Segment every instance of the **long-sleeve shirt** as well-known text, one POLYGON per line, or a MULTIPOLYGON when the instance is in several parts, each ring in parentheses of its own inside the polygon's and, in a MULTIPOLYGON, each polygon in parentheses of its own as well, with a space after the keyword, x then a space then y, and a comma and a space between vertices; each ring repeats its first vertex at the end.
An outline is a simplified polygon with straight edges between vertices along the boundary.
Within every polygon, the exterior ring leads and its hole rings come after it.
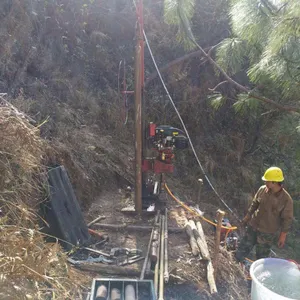
POLYGON ((250 225, 255 229, 261 232, 268 233, 275 233, 279 230, 282 232, 288 232, 293 219, 293 201, 291 197, 287 191, 283 188, 279 191, 275 193, 271 192, 265 185, 260 187, 255 196, 248 210, 249 215, 252 216, 250 221, 250 225))

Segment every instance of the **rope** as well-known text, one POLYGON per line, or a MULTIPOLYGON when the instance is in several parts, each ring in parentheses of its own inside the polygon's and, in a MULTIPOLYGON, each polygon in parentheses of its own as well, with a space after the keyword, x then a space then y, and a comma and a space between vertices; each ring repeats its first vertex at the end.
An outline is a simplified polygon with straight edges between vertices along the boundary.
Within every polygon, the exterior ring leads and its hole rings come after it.
MULTIPOLYGON (((223 204, 237 219, 237 220, 241 220, 240 219, 227 204, 219 194, 211 182, 204 169, 200 161, 196 152, 193 144, 186 127, 184 122, 172 98, 169 92, 163 79, 160 71, 158 67, 152 51, 146 34, 144 30, 143 29, 143 33, 147 47, 156 70, 163 86, 167 95, 173 106, 183 127, 192 149, 193 153, 198 164, 205 178, 212 189, 216 195, 223 204)), ((133 4, 137 10, 137 5, 135 0, 133 0, 133 4)), ((195 44, 196 42, 193 36, 190 36, 190 38, 195 44)), ((191 29, 187 32, 191 33, 191 29)))
POLYGON ((168 90, 157 65, 156 61, 154 57, 146 35, 145 31, 143 32, 145 40, 151 57, 159 77, 167 95, 174 108, 183 127, 186 135, 188 139, 194 155, 197 162, 205 178, 212 189, 219 199, 230 212, 239 220, 239 218, 227 204, 222 198, 217 191, 206 174, 206 173, 198 157, 191 139, 184 122, 172 98, 168 90))
MULTIPOLYGON (((208 223, 216 227, 217 225, 217 224, 210 220, 202 216, 197 212, 192 209, 181 201, 176 197, 174 195, 171 191, 167 185, 166 183, 165 185, 164 185, 169 195, 179 204, 184 208, 190 212, 191 213, 199 217, 208 223)), ((232 231, 237 229, 237 227, 231 227, 221 226, 222 229, 225 229, 229 231, 232 231)))
MULTIPOLYGON (((191 146, 193 153, 198 164, 203 174, 209 185, 212 189, 216 195, 226 208, 239 220, 240 219, 227 204, 219 194, 211 182, 204 169, 199 159, 191 139, 184 122, 171 96, 162 77, 161 73, 158 67, 152 51, 147 37, 145 31, 143 31, 144 36, 147 47, 154 65, 162 84, 169 99, 174 108, 175 111, 181 123, 191 146)), ((217 224, 209 220, 190 208, 181 201, 174 196, 166 184, 165 183, 165 187, 169 195, 178 203, 187 210, 193 214, 198 216, 205 221, 213 226, 217 226, 217 224)), ((227 230, 225 240, 226 242, 226 238, 230 232, 237 229, 237 226, 231 227, 221 226, 221 228, 227 230)), ((195 39, 190 37, 193 42, 200 48, 198 44, 195 41, 195 39)), ((250 262, 254 262, 248 258, 244 258, 250 262)), ((246 280, 253 280, 247 276, 246 280)), ((132 2, 136 5, 135 1, 132 2)))
MULTIPOLYGON (((184 208, 193 214, 199 217, 203 220, 212 225, 216 227, 217 225, 217 224, 206 218, 200 215, 200 214, 189 207, 177 198, 174 195, 169 188, 165 182, 165 185, 164 185, 169 195, 179 204, 184 208)), ((222 229, 226 229, 227 231, 225 237, 225 244, 226 246, 226 241, 228 234, 234 230, 238 229, 237 228, 236 226, 232 227, 221 226, 222 229)), ((246 257, 244 259, 251 263, 255 262, 254 261, 246 257)), ((296 262, 292 260, 290 260, 290 261, 295 263, 298 267, 300 271, 300 265, 296 262)), ((247 280, 252 280, 252 278, 248 276, 245 276, 247 280)))

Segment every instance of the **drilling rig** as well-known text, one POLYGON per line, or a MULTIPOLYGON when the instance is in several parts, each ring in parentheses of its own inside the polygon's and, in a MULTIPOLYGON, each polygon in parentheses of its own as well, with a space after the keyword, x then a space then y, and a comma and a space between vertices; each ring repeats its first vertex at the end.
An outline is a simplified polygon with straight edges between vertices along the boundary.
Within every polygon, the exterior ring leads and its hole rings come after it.
POLYGON ((136 0, 137 23, 136 30, 136 38, 137 42, 135 50, 135 62, 134 91, 127 91, 125 68, 125 61, 121 61, 119 67, 119 78, 121 66, 123 65, 124 71, 121 94, 123 95, 125 107, 127 106, 127 94, 134 94, 135 138, 135 211, 139 214, 150 206, 156 204, 163 189, 164 183, 164 175, 167 173, 173 173, 174 169, 173 161, 175 156, 174 149, 186 149, 188 146, 188 139, 183 131, 168 125, 157 125, 153 123, 145 124, 142 106, 143 106, 144 76, 144 30, 143 7, 143 0, 136 0))

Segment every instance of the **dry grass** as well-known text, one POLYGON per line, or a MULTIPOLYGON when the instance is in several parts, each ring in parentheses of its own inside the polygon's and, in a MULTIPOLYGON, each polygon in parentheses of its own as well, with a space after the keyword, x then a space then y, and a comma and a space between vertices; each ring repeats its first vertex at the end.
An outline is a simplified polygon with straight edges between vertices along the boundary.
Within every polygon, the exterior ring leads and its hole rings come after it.
POLYGON ((76 299, 80 294, 80 284, 74 270, 70 270, 66 262, 66 257, 58 244, 45 243, 43 235, 38 229, 38 225, 41 220, 38 216, 38 207, 43 198, 42 188, 44 180, 44 169, 41 164, 46 145, 39 137, 39 129, 33 126, 25 119, 23 115, 14 110, 7 107, 0 107, 0 206, 2 213, 0 220, 0 232, 1 236, 0 253, 0 299, 76 299))

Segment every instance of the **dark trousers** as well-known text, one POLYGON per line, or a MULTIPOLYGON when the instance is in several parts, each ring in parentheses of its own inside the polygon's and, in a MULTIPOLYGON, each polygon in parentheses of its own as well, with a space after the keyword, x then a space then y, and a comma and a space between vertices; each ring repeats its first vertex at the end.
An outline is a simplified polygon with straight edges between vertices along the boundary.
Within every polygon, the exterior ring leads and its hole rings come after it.
POLYGON ((250 226, 247 227, 246 233, 242 239, 238 247, 238 249, 235 255, 236 259, 240 262, 244 260, 249 254, 253 248, 255 245, 256 247, 256 259, 264 258, 269 257, 271 249, 272 244, 274 244, 275 238, 275 234, 263 233, 255 230, 250 226))

